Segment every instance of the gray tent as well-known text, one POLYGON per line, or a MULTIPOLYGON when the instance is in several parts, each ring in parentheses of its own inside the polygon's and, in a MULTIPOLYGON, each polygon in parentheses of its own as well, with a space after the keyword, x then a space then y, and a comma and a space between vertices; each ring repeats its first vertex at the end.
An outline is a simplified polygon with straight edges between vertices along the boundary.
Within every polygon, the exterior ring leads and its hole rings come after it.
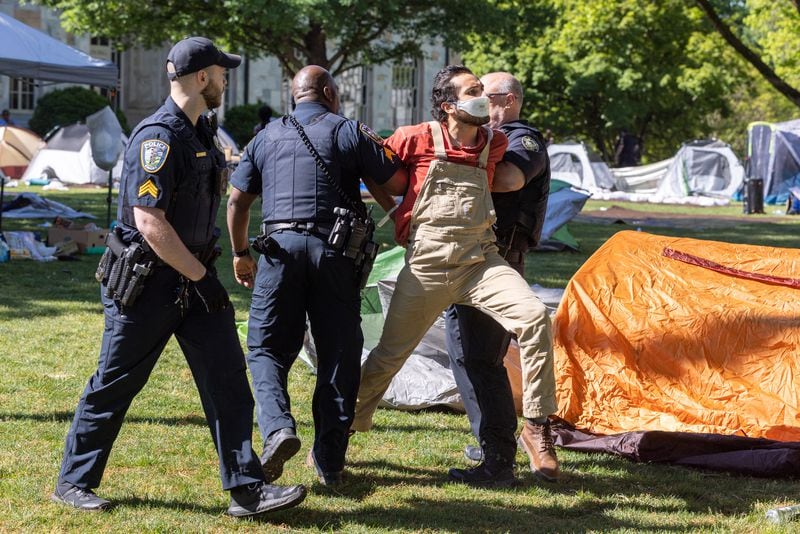
POLYGON ((18 78, 32 78, 37 80, 94 85, 108 87, 117 86, 118 70, 114 63, 96 59, 53 38, 5 14, 0 11, 0 74, 18 78))
POLYGON ((749 177, 763 179, 764 185, 764 201, 769 204, 783 204, 787 201, 791 188, 800 186, 800 119, 773 124, 762 122, 751 123, 748 127, 748 137, 749 177))

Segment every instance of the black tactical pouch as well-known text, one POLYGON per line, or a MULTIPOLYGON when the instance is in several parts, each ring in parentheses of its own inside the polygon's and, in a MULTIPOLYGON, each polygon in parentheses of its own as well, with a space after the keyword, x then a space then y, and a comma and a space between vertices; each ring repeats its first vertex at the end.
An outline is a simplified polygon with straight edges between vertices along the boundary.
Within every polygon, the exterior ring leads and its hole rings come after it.
POLYGON ((95 279, 102 284, 106 284, 114 263, 116 261, 116 257, 108 246, 107 246, 99 261, 95 274, 95 279))
POLYGON ((353 259, 355 264, 356 279, 360 289, 365 287, 379 249, 379 245, 373 241, 375 226, 369 212, 366 218, 360 217, 352 211, 338 206, 334 211, 337 217, 327 242, 335 249, 341 251, 344 256, 353 259))

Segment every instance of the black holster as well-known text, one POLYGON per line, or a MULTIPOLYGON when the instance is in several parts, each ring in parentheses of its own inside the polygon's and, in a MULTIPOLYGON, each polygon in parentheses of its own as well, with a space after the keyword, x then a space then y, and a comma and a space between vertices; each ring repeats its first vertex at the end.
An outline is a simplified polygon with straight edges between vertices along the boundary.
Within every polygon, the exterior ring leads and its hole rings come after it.
POLYGON ((496 231, 497 243, 500 255, 510 263, 517 264, 522 262, 522 258, 529 248, 529 240, 530 230, 519 224, 515 223, 511 228, 496 231))
POLYGON ((356 280, 359 289, 363 289, 366 285, 380 246, 373 239, 375 225, 369 213, 365 218, 345 208, 338 207, 333 210, 337 217, 327 242, 335 249, 341 251, 344 256, 354 260, 356 280))
POLYGON ((123 307, 132 306, 141 293, 146 279, 151 273, 157 258, 147 244, 133 242, 128 245, 124 244, 116 231, 112 231, 107 234, 106 242, 107 248, 101 258, 94 277, 106 287, 105 296, 119 302, 123 307))

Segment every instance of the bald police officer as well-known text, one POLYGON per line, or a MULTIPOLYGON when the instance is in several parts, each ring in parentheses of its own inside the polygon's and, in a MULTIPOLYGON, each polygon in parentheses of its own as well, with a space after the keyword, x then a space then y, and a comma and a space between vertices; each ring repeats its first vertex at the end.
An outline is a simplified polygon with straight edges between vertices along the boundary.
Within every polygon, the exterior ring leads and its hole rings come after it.
POLYGON ((304 486, 280 487, 267 484, 251 443, 254 402, 247 383, 245 359, 235 330, 233 309, 213 267, 216 216, 219 206, 225 160, 215 141, 215 133, 203 112, 218 107, 226 84, 225 70, 239 66, 241 57, 221 52, 207 38, 193 36, 177 43, 169 52, 166 65, 171 91, 163 106, 135 127, 126 150, 118 210, 119 230, 109 236, 108 249, 97 275, 101 278, 105 325, 98 367, 86 386, 67 437, 59 479, 51 499, 85 511, 105 510, 111 504, 91 491, 99 485, 114 442, 132 400, 144 386, 166 343, 174 334, 183 351, 194 378, 219 459, 222 488, 230 491, 231 502, 227 512, 234 516, 248 516, 298 505, 305 496, 304 486))
MULTIPOLYGON (((233 188, 228 205, 228 225, 234 252, 234 271, 238 283, 254 289, 248 326, 248 364, 251 371, 258 410, 257 417, 264 444, 261 460, 268 482, 281 476, 284 463, 301 448, 287 390, 288 373, 302 345, 307 314, 316 346, 318 361, 316 386, 312 403, 315 437, 308 463, 316 468, 320 483, 330 485, 340 483, 358 388, 363 337, 360 325, 360 293, 353 255, 335 246, 339 237, 330 237, 342 208, 362 220, 367 213, 359 193, 359 177, 377 195, 381 183, 394 195, 405 188, 405 175, 398 160, 377 135, 363 124, 339 116, 339 89, 327 69, 309 65, 298 72, 292 82, 292 94, 297 105, 292 115, 268 123, 248 145, 231 181, 233 188), (248 238, 249 207, 260 194, 262 199, 262 240, 268 244, 257 264, 249 253, 248 238)), ((358 223, 349 217, 349 227, 358 223)))

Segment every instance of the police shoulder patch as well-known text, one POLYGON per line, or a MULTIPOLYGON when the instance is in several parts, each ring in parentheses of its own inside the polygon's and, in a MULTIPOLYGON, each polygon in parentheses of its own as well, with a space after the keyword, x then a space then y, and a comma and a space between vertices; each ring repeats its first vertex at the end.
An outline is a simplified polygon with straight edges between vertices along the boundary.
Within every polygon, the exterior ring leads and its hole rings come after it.
POLYGON ((359 131, 371 140, 376 143, 382 146, 384 142, 383 138, 366 125, 362 123, 359 123, 359 131))
POLYGON ((159 171, 163 166, 167 159, 171 147, 164 141, 157 139, 149 139, 142 142, 140 146, 140 160, 142 168, 149 173, 154 173, 159 171))
POLYGON ((526 150, 533 152, 538 152, 540 149, 539 143, 532 137, 527 135, 522 137, 521 143, 526 150))
POLYGON ((159 190, 152 178, 148 178, 138 189, 138 197, 140 198, 149 195, 156 199, 158 198, 159 190))

